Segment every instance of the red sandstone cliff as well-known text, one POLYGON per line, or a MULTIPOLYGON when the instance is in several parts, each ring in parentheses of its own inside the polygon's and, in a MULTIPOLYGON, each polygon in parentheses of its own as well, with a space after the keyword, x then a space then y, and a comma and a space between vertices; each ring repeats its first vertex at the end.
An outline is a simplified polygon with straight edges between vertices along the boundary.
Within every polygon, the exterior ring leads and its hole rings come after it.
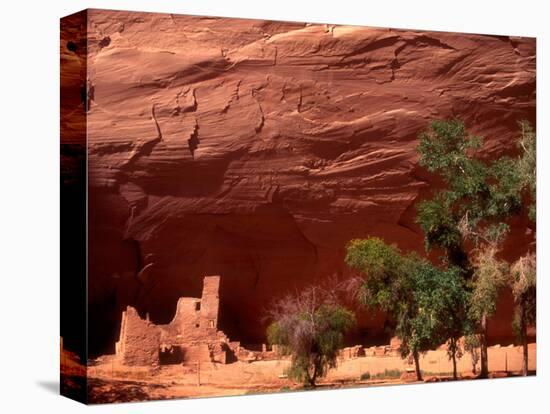
MULTIPOLYGON (((416 136, 432 118, 462 117, 471 131, 486 138, 485 155, 490 158, 514 149, 518 119, 535 119, 535 39, 370 28, 102 11, 89 12, 88 74, 90 95, 88 130, 90 263, 89 286, 91 353, 113 347, 122 308, 129 304, 149 313, 155 322, 169 322, 179 297, 198 295, 203 274, 222 274, 220 325, 229 336, 244 342, 263 339, 262 310, 275 296, 334 274, 347 275, 342 259, 347 240, 376 234, 407 249, 423 250, 423 237, 414 221, 414 202, 428 192, 434 179, 417 167, 416 136)), ((516 255, 532 241, 532 233, 519 218, 508 254, 516 255)), ((493 335, 509 335, 510 302, 505 300, 493 325, 493 335)), ((371 335, 381 329, 381 318, 361 320, 371 335)))

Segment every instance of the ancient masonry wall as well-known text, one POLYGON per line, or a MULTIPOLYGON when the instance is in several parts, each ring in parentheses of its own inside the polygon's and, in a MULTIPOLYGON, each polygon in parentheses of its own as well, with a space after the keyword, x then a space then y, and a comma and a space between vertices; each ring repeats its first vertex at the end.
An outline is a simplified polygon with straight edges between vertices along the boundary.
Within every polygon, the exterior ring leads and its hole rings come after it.
POLYGON ((204 280, 202 298, 189 298, 185 297, 178 300, 176 313, 172 321, 166 325, 156 325, 147 320, 141 319, 135 308, 129 307, 123 313, 119 340, 116 345, 116 355, 122 364, 134 366, 154 366, 162 363, 161 356, 170 363, 192 364, 198 362, 214 362, 227 363, 229 353, 233 354, 233 348, 239 345, 231 343, 224 333, 218 330, 219 298, 220 276, 206 276, 204 280))
POLYGON ((120 340, 116 345, 116 352, 120 359, 121 363, 125 365, 142 366, 150 366, 158 365, 159 361, 160 332, 156 326, 147 320, 142 320, 136 310, 129 306, 126 311, 123 312, 120 336, 120 340))
MULTIPOLYGON (((147 319, 142 319, 134 308, 128 307, 122 316, 120 339, 116 344, 116 358, 125 366, 157 366, 163 364, 176 364, 193 365, 212 362, 225 363, 236 360, 251 362, 256 360, 277 358, 278 354, 276 345, 269 351, 264 344, 259 350, 245 349, 238 341, 232 341, 218 328, 220 276, 208 276, 204 278, 201 298, 182 297, 178 301, 174 318, 169 324, 155 325, 147 319)), ((358 346, 345 348, 339 351, 339 360, 353 359, 362 356, 383 356, 398 355, 401 343, 397 338, 393 338, 389 346, 365 348, 358 346)))
POLYGON ((215 276, 213 277, 205 278, 204 281, 202 294, 201 315, 201 326, 208 335, 216 334, 218 324, 219 302, 219 296, 220 276, 215 276))

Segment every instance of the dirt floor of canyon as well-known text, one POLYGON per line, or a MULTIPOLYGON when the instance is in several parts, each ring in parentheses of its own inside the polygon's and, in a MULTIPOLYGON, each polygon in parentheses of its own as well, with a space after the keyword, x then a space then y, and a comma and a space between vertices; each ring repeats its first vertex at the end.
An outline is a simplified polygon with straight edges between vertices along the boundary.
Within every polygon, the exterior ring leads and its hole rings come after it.
MULTIPOLYGON (((230 364, 202 364, 198 366, 166 365, 155 369, 137 368, 132 369, 118 365, 113 358, 106 358, 88 368, 89 403, 127 402, 149 400, 224 396, 293 391, 302 391, 303 387, 286 377, 285 370, 290 363, 287 359, 246 362, 241 361, 230 364)), ((349 359, 339 361, 337 368, 330 371, 326 378, 319 381, 317 389, 329 389, 360 386, 370 386, 391 385, 417 382, 412 367, 407 360, 394 356, 368 356, 349 359)), ((499 345, 489 348, 489 363, 490 377, 495 378, 517 376, 521 369, 521 348, 516 346, 500 347, 499 345)), ((422 357, 421 364, 425 382, 435 382, 452 380, 452 363, 448 359, 444 348, 429 352, 422 357)), ((459 379, 473 379, 471 358, 467 353, 458 362, 459 379)), ((532 342, 529 346, 529 373, 536 373, 536 344, 532 342)))

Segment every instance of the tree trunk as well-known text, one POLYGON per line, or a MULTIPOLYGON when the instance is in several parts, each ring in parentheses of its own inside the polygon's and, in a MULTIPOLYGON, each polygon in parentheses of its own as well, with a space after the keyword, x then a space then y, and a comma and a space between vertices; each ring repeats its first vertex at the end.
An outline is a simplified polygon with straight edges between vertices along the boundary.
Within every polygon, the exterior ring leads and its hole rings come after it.
POLYGON ((481 364, 480 371, 480 378, 488 378, 488 361, 487 338, 487 317, 484 313, 481 318, 481 323, 480 346, 480 360, 481 364))
POLYGON ((316 381, 317 373, 317 368, 315 368, 314 373, 310 380, 310 385, 313 389, 316 385, 315 386, 316 381))
POLYGON ((528 376, 528 355, 527 332, 527 327, 525 311, 525 306, 523 303, 521 306, 521 315, 520 328, 523 351, 522 376, 528 376))
POLYGON ((308 386, 312 388, 315 387, 316 375, 316 369, 314 366, 313 372, 311 375, 308 369, 307 374, 307 380, 308 386))
POLYGON ((318 355, 316 355, 313 360, 313 373, 310 377, 309 374, 309 370, 308 373, 308 378, 309 386, 313 388, 315 388, 316 384, 316 379, 318 375, 319 371, 319 366, 321 362, 321 357, 318 355))
POLYGON ((455 338, 451 338, 451 350, 453 366, 453 379, 456 380, 457 380, 457 366, 456 357, 457 343, 455 338))
POLYGON ((456 380, 457 380, 457 369, 456 354, 454 351, 452 356, 453 368, 453 379, 456 380))
POLYGON ((415 365, 415 370, 418 382, 419 381, 423 381, 422 374, 420 369, 419 360, 419 355, 417 351, 413 351, 413 357, 415 365))

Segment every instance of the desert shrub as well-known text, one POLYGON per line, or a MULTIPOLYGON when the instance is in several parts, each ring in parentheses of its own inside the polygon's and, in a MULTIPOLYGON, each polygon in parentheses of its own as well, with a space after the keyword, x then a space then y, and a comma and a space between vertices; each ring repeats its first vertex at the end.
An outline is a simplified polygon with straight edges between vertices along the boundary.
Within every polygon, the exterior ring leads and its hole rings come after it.
POLYGON ((344 334, 355 324, 354 314, 339 304, 332 293, 318 287, 312 287, 294 295, 290 295, 274 303, 270 311, 270 317, 272 321, 267 330, 269 344, 276 345, 282 354, 291 356, 291 364, 286 373, 289 377, 302 382, 307 386, 315 387, 317 378, 325 376, 328 370, 336 366, 338 350, 343 346, 344 334))
POLYGON ((371 375, 370 372, 367 372, 363 373, 360 377, 361 380, 366 381, 364 380, 369 380, 371 379, 371 375))
POLYGON ((402 373, 403 372, 397 369, 386 369, 382 372, 372 375, 372 379, 397 379, 401 377, 402 373))

